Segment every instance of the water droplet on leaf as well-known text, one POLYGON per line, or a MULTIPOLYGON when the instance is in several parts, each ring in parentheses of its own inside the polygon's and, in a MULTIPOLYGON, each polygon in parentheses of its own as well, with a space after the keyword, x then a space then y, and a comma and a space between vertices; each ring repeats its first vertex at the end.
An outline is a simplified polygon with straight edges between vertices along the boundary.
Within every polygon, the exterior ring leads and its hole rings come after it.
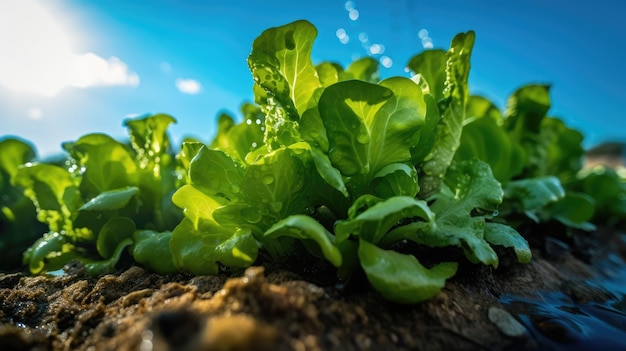
POLYGON ((247 222, 253 224, 257 223, 262 219, 262 215, 258 209, 254 208, 247 208, 242 210, 241 214, 243 219, 247 222))
POLYGON ((368 143, 370 139, 368 134, 366 133, 359 133, 357 137, 357 142, 359 142, 361 144, 366 144, 368 143))
POLYGON ((283 207, 283 203, 279 201, 277 201, 270 203, 270 205, 271 209, 275 212, 279 212, 281 211, 283 207))
POLYGON ((274 182, 275 178, 273 175, 271 175, 267 174, 269 175, 264 175, 262 178, 262 182, 267 185, 272 184, 274 182))
POLYGON ((231 187, 231 192, 235 193, 233 194, 238 194, 240 191, 240 186, 237 184, 232 184, 231 187))

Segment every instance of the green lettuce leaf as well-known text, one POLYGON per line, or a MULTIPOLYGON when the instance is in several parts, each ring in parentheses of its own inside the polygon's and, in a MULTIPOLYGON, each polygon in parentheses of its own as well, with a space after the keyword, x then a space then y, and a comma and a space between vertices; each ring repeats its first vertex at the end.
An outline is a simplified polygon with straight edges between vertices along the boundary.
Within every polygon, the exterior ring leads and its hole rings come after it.
POLYGON ((426 109, 419 87, 409 79, 397 77, 386 80, 377 85, 356 80, 340 82, 325 89, 320 99, 318 107, 320 116, 324 124, 329 143, 329 157, 333 165, 346 177, 355 176, 352 181, 355 196, 361 194, 380 170, 390 164, 409 161, 411 157, 410 149, 417 141, 419 129, 424 124, 426 109))
POLYGON ((302 20, 285 25, 268 29, 255 39, 251 53, 248 59, 248 65, 255 81, 255 96, 266 116, 265 125, 265 140, 270 150, 289 145, 300 141, 297 123, 304 112, 311 107, 311 101, 315 92, 321 85, 310 56, 313 42, 317 34, 316 28, 309 22, 302 20))
POLYGON ((255 39, 251 53, 247 60, 255 82, 272 95, 285 109, 289 116, 299 116, 308 108, 308 104, 315 90, 321 86, 317 77, 317 73, 310 57, 313 43, 317 34, 317 30, 310 22, 302 20, 285 25, 268 29, 255 39))
POLYGON ((98 253, 104 258, 111 258, 119 244, 125 240, 131 238, 136 228, 134 222, 130 219, 126 217, 116 217, 105 224, 98 234, 96 246, 98 253))
POLYGON ((316 71, 318 75, 319 80, 322 87, 326 87, 331 85, 340 81, 345 74, 345 72, 343 68, 340 64, 332 62, 323 62, 315 66, 316 71))
POLYGON ((236 124, 230 115, 223 113, 219 116, 218 123, 218 132, 210 146, 211 149, 217 149, 225 151, 231 157, 243 163, 248 153, 263 145, 264 134, 263 129, 265 125, 265 117, 258 107, 250 104, 243 104, 241 108, 244 115, 244 122, 236 124))
POLYGON ((338 267, 342 265, 342 257, 340 252, 334 244, 334 237, 318 222, 310 216, 302 215, 292 215, 278 222, 264 233, 264 237, 268 239, 283 237, 290 237, 302 240, 306 240, 314 242, 319 247, 322 254, 329 262, 338 267))
POLYGON ((558 178, 553 176, 548 177, 528 178, 512 181, 505 185, 504 196, 506 198, 508 206, 519 212, 523 212, 530 218, 537 222, 540 221, 539 213, 547 206, 560 200, 565 197, 566 192, 558 178))
POLYGON ((417 303, 432 298, 444 287, 446 280, 456 274, 457 263, 451 262, 441 263, 429 269, 423 266, 414 256, 380 248, 362 239, 359 241, 358 256, 364 271, 370 283, 382 296, 391 301, 409 304, 417 303))
POLYGON ((493 176, 487 163, 474 159, 452 164, 447 173, 445 180, 445 185, 440 193, 430 198, 433 202, 430 208, 435 218, 434 223, 422 222, 415 222, 396 227, 387 235, 386 240, 394 242, 404 239, 408 239, 420 244, 432 247, 457 246, 462 248, 468 260, 475 263, 479 262, 486 265, 498 266, 498 258, 490 243, 499 245, 512 246, 518 253, 518 259, 522 262, 526 262, 528 245, 514 229, 496 227, 488 220, 495 216, 503 197, 503 191, 501 185, 493 176), (490 237, 486 237, 489 230, 490 237))
POLYGON ((49 226, 51 232, 64 232, 73 237, 79 236, 79 233, 75 231, 72 221, 79 208, 83 205, 81 194, 75 181, 70 172, 63 168, 53 165, 37 163, 28 164, 18 169, 13 179, 15 184, 25 189, 26 196, 30 198, 37 208, 37 218, 40 222, 45 223, 49 226))
MULTIPOLYGON (((468 124, 464 126, 459 148, 455 156, 455 160, 460 161, 475 158, 479 159, 489 164, 492 170, 494 177, 504 184, 517 175, 521 173, 525 163, 525 153, 523 148, 517 143, 513 141, 502 127, 498 124, 498 120, 484 115, 479 117, 472 118, 468 124)), ((475 111, 473 113, 479 113, 475 111)))
POLYGON ((174 264, 172 254, 170 250, 171 232, 158 232, 150 230, 137 230, 132 234, 133 246, 131 247, 132 255, 136 262, 151 270, 160 274, 174 274, 177 270, 174 264))
POLYGON ((36 156, 35 148, 26 141, 13 137, 0 138, 0 195, 0 232, 0 251, 4 257, 0 260, 0 271, 18 269, 22 259, 22 252, 46 230, 46 226, 36 220, 37 213, 34 203, 25 195, 22 187, 11 182, 12 179, 18 171, 19 167, 34 160, 36 156))
POLYGON ((341 79, 343 80, 354 79, 374 84, 378 83, 380 80, 380 73, 378 67, 378 61, 371 57, 363 57, 352 62, 347 68, 345 72, 345 79, 341 79))
POLYGON ((444 92, 446 85, 446 63, 448 56, 444 50, 426 50, 410 59, 410 60, 407 66, 413 73, 418 76, 417 80, 425 82, 422 86, 426 88, 424 93, 432 95, 437 102, 444 99, 444 92))
POLYGON ((443 97, 439 102, 439 109, 442 117, 437 126, 435 143, 431 152, 427 157, 421 168, 420 181, 421 197, 427 197, 437 191, 441 184, 441 180, 444 176, 459 146, 465 117, 466 104, 469 96, 468 89, 468 80, 470 65, 470 59, 475 37, 474 32, 471 31, 459 34, 453 38, 450 48, 446 54, 445 79, 443 97))
POLYGON ((434 222, 434 215, 425 201, 406 196, 396 196, 383 201, 366 195, 355 202, 351 210, 351 216, 349 219, 340 221, 335 225, 335 233, 337 242, 348 240, 350 236, 357 236, 375 245, 383 241, 386 234, 401 221, 407 219, 413 219, 417 218, 426 221, 430 223, 434 222))
POLYGON ((129 186, 137 186, 139 182, 139 178, 138 167, 128 149, 121 143, 107 135, 94 133, 86 135, 80 138, 75 142, 64 143, 63 146, 76 161, 77 165, 72 169, 85 170, 80 175, 80 192, 84 198, 90 199, 105 191, 117 189, 129 186))
POLYGON ((258 250, 257 244, 249 228, 236 228, 220 226, 215 222, 202 218, 196 226, 189 218, 184 218, 171 234, 170 249, 174 266, 179 270, 191 273, 196 275, 217 274, 219 270, 219 264, 235 268, 242 268, 247 267, 255 261, 258 250))
POLYGON ((532 253, 527 241, 511 226, 504 224, 491 222, 487 222, 485 225, 485 230, 484 234, 485 240, 494 245, 498 245, 513 248, 515 251, 517 258, 520 263, 529 263, 532 258, 532 253))
MULTIPOLYGON (((626 179, 622 173, 613 169, 602 167, 597 167, 590 169, 585 169, 579 173, 576 180, 569 185, 569 189, 571 193, 584 194, 585 198, 589 196, 594 208, 593 215, 590 221, 600 226, 623 229, 626 228, 626 179)), ((581 206, 582 209, 587 206, 581 206)))

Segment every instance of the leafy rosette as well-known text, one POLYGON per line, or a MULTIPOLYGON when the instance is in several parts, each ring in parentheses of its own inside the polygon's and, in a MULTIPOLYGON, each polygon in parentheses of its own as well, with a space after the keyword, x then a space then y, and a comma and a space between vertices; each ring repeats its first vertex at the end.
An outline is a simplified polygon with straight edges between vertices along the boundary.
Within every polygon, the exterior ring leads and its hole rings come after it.
POLYGON ((132 149, 104 134, 88 134, 73 142, 63 144, 71 156, 66 163, 67 167, 43 163, 30 163, 19 168, 13 177, 13 182, 25 189, 25 193, 36 205, 39 221, 48 225, 49 231, 24 253, 24 260, 33 274, 57 270, 70 261, 76 259, 83 262, 91 274, 99 274, 112 271, 127 247, 139 262, 158 272, 170 273, 175 270, 168 255, 157 257, 138 254, 146 245, 150 246, 159 241, 164 248, 163 252, 169 253, 169 229, 180 219, 179 210, 174 207, 169 198, 176 185, 176 166, 173 160, 166 129, 175 120, 167 115, 155 115, 145 118, 125 121, 130 131, 132 149), (136 235, 135 230, 153 230, 155 235, 136 235))
POLYGON ((502 190, 486 164, 477 161, 457 164, 447 172, 460 141, 467 98, 467 77, 474 36, 472 32, 456 36, 449 51, 424 58, 420 67, 443 67, 422 72, 424 79, 396 77, 380 81, 376 62, 370 58, 356 61, 346 69, 335 63, 312 64, 310 56, 317 30, 305 20, 266 30, 255 42, 248 62, 254 81, 255 101, 260 105, 257 111, 248 104, 241 123, 235 125, 233 117, 220 116, 218 132, 210 147, 189 143, 182 148, 197 152, 189 162, 188 183, 174 194, 174 202, 184 210, 185 218, 172 234, 171 248, 176 268, 198 274, 215 273, 222 267, 244 267, 255 262, 260 247, 277 260, 303 249, 325 259, 338 268, 340 278, 347 279, 355 270, 363 269, 372 285, 388 299, 411 304, 432 297, 456 271, 457 262, 444 262, 429 268, 422 266, 415 256, 393 251, 406 238, 430 246, 453 246, 462 248, 470 261, 497 266, 497 257, 490 244, 510 246, 517 250, 520 261, 527 262, 530 256, 527 244, 512 228, 487 221, 502 201, 502 190), (419 173, 427 179, 431 203, 416 198, 420 191, 419 173), (447 189, 465 193, 462 197, 434 196, 447 189))

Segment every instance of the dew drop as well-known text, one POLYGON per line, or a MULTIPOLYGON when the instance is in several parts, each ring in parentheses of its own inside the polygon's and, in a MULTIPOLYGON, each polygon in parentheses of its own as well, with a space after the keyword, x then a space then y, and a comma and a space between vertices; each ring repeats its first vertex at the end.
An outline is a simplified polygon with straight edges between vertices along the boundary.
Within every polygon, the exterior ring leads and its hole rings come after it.
POLYGON ((300 177, 295 183, 293 186, 293 190, 296 191, 298 191, 302 189, 304 183, 302 179, 300 177))
POLYGON ((232 184, 231 187, 231 192, 235 194, 238 194, 240 191, 240 186, 237 184, 232 184))
POLYGON ((357 137, 357 142, 359 142, 361 144, 367 144, 369 141, 369 135, 366 133, 359 133, 357 137))
POLYGON ((276 202, 271 202, 270 205, 271 209, 275 212, 279 212, 281 211, 283 207, 283 203, 279 201, 274 201, 276 202))
POLYGON ((275 178, 273 175, 264 175, 262 178, 262 182, 267 185, 272 184, 274 182, 275 178))
POLYGON ((219 212, 219 214, 215 213, 215 215, 224 219, 230 221, 234 220, 237 217, 235 213, 227 211, 223 211, 225 212, 219 212))
POLYGON ((243 210, 242 210, 241 214, 243 219, 247 222, 252 224, 257 223, 262 219, 262 216, 259 210, 255 208, 247 208, 243 210))

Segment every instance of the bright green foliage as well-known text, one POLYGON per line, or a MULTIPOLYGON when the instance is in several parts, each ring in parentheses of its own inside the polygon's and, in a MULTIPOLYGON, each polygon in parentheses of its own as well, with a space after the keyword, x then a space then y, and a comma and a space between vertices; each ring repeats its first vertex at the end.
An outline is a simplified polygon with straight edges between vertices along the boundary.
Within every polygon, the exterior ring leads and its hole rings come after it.
POLYGON ((36 208, 30 199, 24 195, 24 189, 12 183, 11 179, 17 172, 19 166, 35 159, 35 152, 32 146, 18 138, 8 137, 0 139, 0 251, 2 255, 0 262, 0 270, 10 270, 18 268, 21 262, 22 252, 45 230, 45 226, 33 219, 36 215, 36 208))
POLYGON ((185 185, 174 194, 173 201, 178 205, 184 208, 185 217, 179 225, 173 230, 170 247, 174 265, 177 269, 196 274, 218 274, 218 262, 233 267, 246 267, 253 263, 257 254, 257 246, 249 228, 240 229, 229 226, 220 226, 213 217, 213 212, 220 204, 212 198, 201 191, 190 185, 185 185))
POLYGON ((260 155, 251 163, 237 161, 222 151, 202 147, 190 165, 190 184, 179 189, 174 196, 174 202, 184 210, 186 218, 172 233, 172 250, 177 268, 192 272, 217 273, 217 262, 233 266, 247 266, 253 262, 258 253, 254 237, 276 258, 284 257, 292 250, 293 242, 289 240, 275 240, 274 237, 288 237, 307 238, 319 243, 326 251, 328 242, 318 229, 297 231, 302 221, 288 216, 311 212, 323 194, 312 193, 313 185, 323 183, 317 174, 310 151, 294 144, 293 148, 282 148, 260 155), (201 237, 206 246, 205 250, 194 252, 203 258, 189 260, 185 257, 190 245, 197 245, 198 240, 185 240, 191 235, 201 237), (288 219, 282 227, 277 223, 282 219, 288 219), (232 246, 232 250, 227 251, 223 248, 232 246), (246 245, 233 245, 240 242, 246 245))
POLYGON ((550 107, 549 86, 541 85, 527 85, 514 92, 509 98, 503 126, 513 142, 519 143, 526 152, 523 171, 518 175, 525 178, 553 175, 565 182, 571 181, 580 169, 583 150, 581 145, 582 137, 580 133, 565 126, 562 121, 546 116, 550 107))
POLYGON ((394 240, 407 239, 432 247, 458 246, 462 248, 469 261, 497 267, 499 259, 490 244, 498 245, 513 246, 518 254, 518 260, 526 263, 531 254, 527 243, 515 230, 507 226, 501 227, 487 221, 493 217, 503 199, 503 192, 499 182, 493 177, 487 164, 478 160, 471 160, 453 164, 448 170, 442 191, 433 197, 434 202, 430 205, 430 209, 433 213, 434 223, 415 222, 395 228, 388 236, 394 240))
POLYGON ((318 106, 319 113, 324 125, 329 143, 328 155, 332 164, 346 177, 351 177, 347 185, 356 196, 366 192, 365 188, 369 186, 374 177, 385 167, 392 164, 410 161, 411 156, 409 148, 417 142, 418 132, 425 119, 425 107, 419 87, 410 80, 398 77, 386 80, 377 85, 355 80, 341 82, 326 88, 320 99, 318 106))
POLYGON ((361 239, 359 246, 358 255, 368 279, 374 288, 380 292, 382 296, 392 301, 411 304, 426 300, 436 295, 443 287, 447 278, 452 277, 456 272, 457 264, 450 262, 441 263, 429 269, 422 266, 414 256, 401 254, 391 250, 384 250, 361 239))
MULTIPOLYGON (((581 171, 578 175, 577 179, 569 186, 577 196, 582 197, 592 204, 592 215, 591 222, 602 226, 622 229, 626 228, 626 178, 623 172, 601 167, 581 171)), ((578 208, 572 208, 568 211, 576 211, 581 210, 578 208)))
POLYGON ((530 218, 538 222, 539 221, 538 212, 547 206, 560 200, 565 197, 566 192, 558 178, 551 176, 546 177, 530 178, 521 179, 509 182, 505 188, 505 194, 507 198, 517 200, 511 204, 514 210, 525 213, 530 218))
POLYGON ((173 259, 170 250, 170 246, 171 232, 158 232, 150 230, 135 230, 132 237, 133 241, 132 251, 132 255, 136 262, 160 274, 171 274, 177 272, 173 263, 173 259))
POLYGON ((451 46, 445 56, 445 79, 443 85, 439 82, 443 79, 442 69, 442 59, 441 54, 435 54, 417 63, 412 59, 416 74, 422 74, 428 84, 428 90, 434 89, 433 96, 436 100, 441 118, 435 129, 435 138, 432 150, 424 160, 421 169, 420 177, 421 197, 424 198, 436 193, 441 185, 441 181, 445 174, 459 146, 465 117, 465 109, 469 97, 468 84, 468 79, 470 67, 470 59, 475 37, 474 32, 470 31, 466 33, 461 33, 453 38, 451 46), (427 71, 420 71, 425 67, 427 71), (439 92, 440 88, 443 87, 443 91, 439 92))
POLYGON ((503 184, 506 200, 501 212, 504 217, 516 213, 522 213, 534 222, 558 221, 567 226, 591 231, 596 227, 587 221, 593 218, 594 206, 589 196, 567 189, 581 169, 582 147, 582 134, 565 126, 561 120, 546 116, 550 107, 549 85, 527 85, 515 91, 508 99, 508 105, 503 117, 497 108, 486 99, 479 97, 471 97, 466 108, 467 117, 461 140, 461 145, 455 156, 455 160, 467 160, 477 158, 488 163, 492 169, 495 177, 503 184))
POLYGON ((63 231, 74 238, 79 238, 81 230, 75 231, 72 224, 72 214, 78 210, 83 203, 78 187, 71 173, 67 170, 58 166, 46 164, 28 164, 24 167, 19 169, 13 178, 14 183, 25 189, 25 193, 33 202, 36 205, 38 213, 37 217, 39 221, 47 224, 52 232, 59 232, 63 231))
MULTIPOLYGON (((143 246, 137 240, 141 236, 132 236, 136 229, 148 229, 158 232, 171 228, 179 221, 180 211, 169 201, 178 181, 174 159, 170 152, 170 147, 166 129, 175 119, 166 115, 156 115, 140 119, 124 121, 130 132, 132 149, 104 134, 88 134, 73 142, 63 144, 71 157, 67 160, 68 168, 42 163, 27 164, 16 171, 12 179, 15 184, 25 189, 24 193, 32 200, 36 207, 38 220, 48 225, 49 231, 24 253, 24 262, 28 264, 32 273, 37 273, 59 269, 72 259, 80 259, 92 274, 101 274, 113 270, 127 247, 134 244, 135 248, 143 246)), ((169 252, 169 240, 158 239, 163 250, 169 252)), ((167 256, 160 255, 161 263, 167 262, 167 256)), ((139 263, 147 262, 140 256, 139 263)), ((151 248, 156 249, 153 242, 151 248)))
POLYGON ((296 122, 309 106, 309 102, 317 89, 321 86, 314 66, 310 58, 313 42, 317 34, 316 28, 307 21, 298 21, 283 26, 267 29, 253 42, 252 51, 248 59, 248 63, 256 85, 262 89, 255 89, 256 100, 266 115, 265 124, 265 141, 270 150, 282 146, 287 146, 300 140, 296 122))
POLYGON ((466 107, 466 117, 459 148, 455 156, 455 160, 465 160, 477 158, 489 164, 495 177, 502 183, 506 183, 521 172, 525 163, 525 153, 520 144, 512 140, 508 133, 502 128, 503 120, 499 110, 489 101, 481 97, 471 96, 466 107))
POLYGON ((423 83, 422 85, 426 93, 431 94, 437 102, 444 99, 444 92, 446 85, 446 68, 448 56, 444 50, 427 50, 411 58, 407 66, 412 71, 419 77, 419 81, 423 83))
MULTIPOLYGON (((218 134, 210 147, 201 147, 189 164, 189 184, 179 189, 174 196, 174 202, 183 209, 186 218, 172 233, 171 249, 176 268, 195 273, 215 273, 221 264, 234 267, 249 265, 257 256, 256 246, 248 244, 252 238, 274 258, 279 259, 296 251, 295 241, 300 241, 307 250, 339 267, 340 276, 346 280, 356 269, 363 268, 375 287, 397 301, 416 302, 432 296, 454 272, 456 265, 447 264, 432 271, 420 266, 414 256, 394 253, 387 255, 385 250, 404 238, 392 241, 386 237, 400 222, 423 218, 420 222, 429 233, 434 233, 438 222, 425 201, 414 199, 420 190, 415 159, 431 154, 430 167, 435 166, 432 192, 438 188, 454 154, 446 145, 458 145, 467 97, 467 78, 473 32, 457 36, 448 54, 432 56, 427 54, 420 66, 431 68, 423 75, 441 80, 438 94, 431 94, 428 83, 399 77, 378 81, 377 63, 371 59, 358 60, 345 70, 337 64, 322 63, 314 67, 309 56, 316 31, 308 22, 300 21, 265 31, 254 43, 248 63, 256 83, 254 91, 263 116, 235 125, 232 118, 220 117, 218 134), (404 281, 412 274, 396 274, 383 281, 377 278, 382 272, 370 263, 378 255, 388 256, 408 267, 417 267, 414 280, 404 281), (394 286, 406 285, 408 290, 400 295, 393 295, 394 286), (255 126, 257 120, 263 122, 263 140, 255 126), (364 241, 381 249, 360 248, 364 241)), ((480 232, 477 239, 442 242, 439 246, 479 242, 467 253, 472 257, 478 256, 480 261, 495 265, 497 258, 480 232)), ((473 202, 464 206, 463 220, 485 223, 483 217, 471 219, 470 213, 481 207, 473 202)), ((488 172, 470 175, 477 182, 493 179, 488 172)), ((487 192, 474 195, 471 200, 478 201, 481 196, 495 196, 487 192)), ((494 203, 499 204, 502 191, 498 186, 494 203)))
POLYGON ((244 104, 241 109, 244 116, 244 122, 236 125, 233 118, 226 114, 221 114, 218 119, 218 128, 217 133, 210 147, 213 149, 218 149, 222 150, 240 162, 243 162, 248 153, 263 145, 263 140, 264 134, 263 129, 265 125, 265 117, 259 108, 251 104, 244 104))
POLYGON ((90 134, 63 146, 70 154, 67 168, 41 163, 26 164, 32 156, 28 147, 13 141, 0 143, 0 185, 11 192, 11 198, 1 197, 3 224, 14 219, 22 193, 32 200, 49 231, 24 253, 24 260, 34 274, 59 269, 72 259, 81 260, 92 274, 109 273, 124 256, 158 273, 217 274, 220 270, 244 268, 255 263, 261 249, 275 260, 308 253, 325 260, 337 268, 337 277, 346 283, 359 270, 383 297, 401 303, 416 303, 434 297, 465 261, 497 267, 499 262, 493 245, 512 248, 519 262, 528 263, 532 257, 527 241, 505 221, 510 214, 521 213, 536 221, 556 220, 571 227, 591 229, 594 209, 602 208, 611 224, 624 225, 624 182, 616 173, 580 174, 581 134, 566 127, 560 120, 546 116, 550 106, 548 86, 529 85, 514 92, 504 115, 487 99, 469 96, 468 79, 474 36, 472 31, 455 36, 448 51, 430 50, 413 57, 407 66, 416 74, 412 78, 394 77, 381 80, 376 60, 364 57, 346 67, 326 61, 313 66, 311 54, 317 31, 308 21, 298 21, 264 31, 254 42, 248 60, 256 103, 241 105, 242 122, 227 114, 219 115, 216 137, 208 145, 187 138, 174 158, 166 130, 175 119, 163 114, 124 122, 130 132, 130 146, 102 134, 90 134), (425 249, 449 247, 466 255, 459 263, 444 257, 426 266, 405 244, 408 239, 425 249))
POLYGON ((350 209, 350 215, 348 219, 339 222, 335 227, 336 239, 343 254, 347 259, 346 265, 339 272, 341 278, 347 279, 352 272, 360 266, 364 271, 369 281, 383 296, 394 301, 404 303, 414 303, 428 299, 437 293, 445 284, 445 280, 456 273, 456 263, 449 262, 440 264, 430 269, 422 266, 415 256, 382 249, 392 245, 401 239, 390 234, 391 229, 406 220, 416 220, 430 231, 434 223, 434 215, 424 201, 405 196, 397 196, 384 200, 368 195, 364 195, 356 201, 350 209))
POLYGON ((312 248, 319 247, 321 255, 334 265, 338 267, 342 265, 342 255, 334 244, 334 236, 324 227, 312 217, 305 215, 292 215, 278 222, 264 233, 264 238, 269 239, 284 237, 290 237, 302 240, 305 244, 314 242, 317 246, 311 246, 312 248))

